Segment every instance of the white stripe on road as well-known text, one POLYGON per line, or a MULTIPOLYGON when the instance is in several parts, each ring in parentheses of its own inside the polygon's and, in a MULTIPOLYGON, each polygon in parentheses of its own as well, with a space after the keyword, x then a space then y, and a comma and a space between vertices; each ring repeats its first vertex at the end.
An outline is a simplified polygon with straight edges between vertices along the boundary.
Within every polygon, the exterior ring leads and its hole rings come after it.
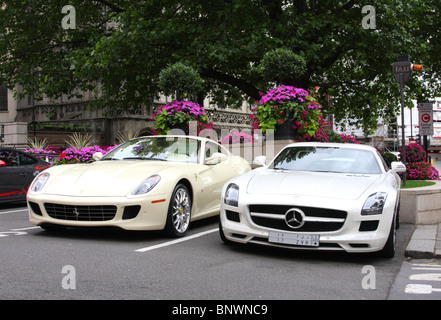
POLYGON ((2 214, 6 214, 10 213, 21 212, 29 210, 26 208, 22 209, 9 211, 6 211, 0 212, 0 216, 2 214))
POLYGON ((32 227, 19 228, 15 229, 11 229, 8 231, 1 231, 0 233, 0 237, 7 237, 11 235, 23 235, 28 234, 25 230, 35 229, 41 227, 36 226, 32 226, 32 227))
POLYGON ((411 267, 412 270, 430 270, 437 271, 441 270, 441 265, 437 264, 412 264, 411 267))
POLYGON ((144 252, 153 250, 164 247, 173 245, 179 243, 194 239, 219 230, 220 229, 216 228, 214 229, 213 229, 198 233, 190 236, 186 236, 186 237, 180 239, 174 240, 160 244, 147 247, 135 250, 133 251, 140 252, 144 252))
POLYGON ((41 228, 38 226, 32 226, 34 227, 30 227, 15 229, 10 229, 13 231, 19 231, 26 230, 37 229, 41 228))

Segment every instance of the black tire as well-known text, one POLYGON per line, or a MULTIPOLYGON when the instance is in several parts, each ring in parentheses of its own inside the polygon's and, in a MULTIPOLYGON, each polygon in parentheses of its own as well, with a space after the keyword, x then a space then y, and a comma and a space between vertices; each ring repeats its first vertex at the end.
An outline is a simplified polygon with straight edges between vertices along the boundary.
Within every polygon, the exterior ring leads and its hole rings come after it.
POLYGON ((191 216, 192 200, 189 192, 187 188, 184 184, 178 184, 175 188, 173 192, 171 197, 167 215, 167 219, 166 224, 164 231, 169 235, 173 237, 181 237, 185 235, 189 227, 191 216))
POLYGON ((381 257, 388 258, 392 258, 395 256, 396 248, 396 241, 397 219, 397 215, 394 215, 389 234, 388 238, 385 245, 381 251, 379 252, 381 257))
POLYGON ((47 224, 45 223, 39 226, 46 231, 51 232, 57 232, 64 231, 68 228, 67 227, 58 225, 51 224, 47 224))
POLYGON ((222 228, 222 225, 219 217, 219 235, 222 241, 226 244, 230 244, 232 242, 226 238, 222 228))

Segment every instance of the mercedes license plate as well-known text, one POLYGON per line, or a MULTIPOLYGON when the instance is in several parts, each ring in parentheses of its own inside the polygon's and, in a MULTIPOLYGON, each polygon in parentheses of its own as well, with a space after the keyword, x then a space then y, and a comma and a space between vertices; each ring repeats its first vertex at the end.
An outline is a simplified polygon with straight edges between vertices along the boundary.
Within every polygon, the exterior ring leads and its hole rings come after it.
POLYGON ((295 245, 304 246, 319 247, 319 240, 320 236, 313 234, 294 234, 279 232, 269 232, 269 237, 268 241, 275 243, 295 245))

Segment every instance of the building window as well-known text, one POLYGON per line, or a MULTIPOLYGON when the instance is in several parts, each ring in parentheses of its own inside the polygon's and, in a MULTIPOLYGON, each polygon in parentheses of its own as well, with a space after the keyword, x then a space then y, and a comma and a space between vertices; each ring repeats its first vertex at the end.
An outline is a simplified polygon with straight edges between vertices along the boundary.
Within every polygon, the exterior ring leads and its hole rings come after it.
POLYGON ((1 84, 3 85, 0 85, 0 111, 8 111, 8 91, 5 84, 1 84))

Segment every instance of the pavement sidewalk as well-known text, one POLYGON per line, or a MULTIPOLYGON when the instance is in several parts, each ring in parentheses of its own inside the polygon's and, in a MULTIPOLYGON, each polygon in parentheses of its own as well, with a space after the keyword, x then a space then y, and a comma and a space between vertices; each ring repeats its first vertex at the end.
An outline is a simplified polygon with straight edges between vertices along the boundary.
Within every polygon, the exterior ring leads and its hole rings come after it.
POLYGON ((405 252, 406 256, 412 258, 416 259, 420 259, 441 258, 441 224, 434 224, 432 225, 417 225, 413 234, 406 248, 405 252))
MULTIPOLYGON (((407 246, 405 253, 407 257, 418 259, 422 259, 441 258, 441 224, 425 225, 417 224, 414 232, 412 237, 407 246)), ((430 156, 433 162, 433 166, 441 173, 441 154, 437 153, 429 153, 430 156)))

